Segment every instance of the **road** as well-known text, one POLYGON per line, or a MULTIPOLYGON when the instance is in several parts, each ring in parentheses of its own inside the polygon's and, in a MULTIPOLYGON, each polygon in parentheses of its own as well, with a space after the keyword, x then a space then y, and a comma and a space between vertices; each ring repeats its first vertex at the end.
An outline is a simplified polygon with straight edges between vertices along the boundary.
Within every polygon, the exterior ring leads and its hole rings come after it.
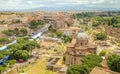
MULTIPOLYGON (((40 37, 44 32, 48 31, 48 29, 50 26, 50 24, 46 24, 46 26, 41 29, 40 30, 40 31, 36 34, 31 37, 34 39, 40 38, 40 37)), ((15 40, 13 41, 12 42, 1 47, 0 46, 0 50, 6 50, 8 46, 14 44, 18 42, 15 40)))

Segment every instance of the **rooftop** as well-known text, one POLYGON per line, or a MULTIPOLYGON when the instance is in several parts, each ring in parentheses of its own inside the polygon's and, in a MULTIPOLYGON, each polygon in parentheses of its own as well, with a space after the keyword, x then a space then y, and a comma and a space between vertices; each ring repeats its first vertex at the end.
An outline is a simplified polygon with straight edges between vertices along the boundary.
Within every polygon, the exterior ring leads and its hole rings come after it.
POLYGON ((99 67, 95 67, 91 72, 90 74, 120 74, 120 73, 115 72, 110 70, 101 68, 99 67))

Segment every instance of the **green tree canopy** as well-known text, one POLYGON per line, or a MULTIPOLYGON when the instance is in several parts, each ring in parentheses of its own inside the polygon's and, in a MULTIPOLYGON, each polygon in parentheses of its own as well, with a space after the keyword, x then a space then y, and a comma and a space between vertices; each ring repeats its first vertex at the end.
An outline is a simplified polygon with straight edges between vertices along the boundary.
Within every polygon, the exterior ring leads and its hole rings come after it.
POLYGON ((2 66, 0 66, 0 74, 1 74, 1 73, 4 69, 4 67, 2 66))
POLYGON ((5 30, 3 31, 2 32, 2 33, 8 35, 6 36, 10 36, 14 35, 13 31, 11 30, 5 30))
POLYGON ((57 30, 56 34, 58 37, 62 37, 62 32, 58 31, 57 30))
POLYGON ((101 66, 100 63, 102 60, 103 59, 99 56, 92 54, 90 55, 88 55, 84 57, 81 59, 82 63, 81 65, 75 65, 68 67, 67 72, 67 74, 89 74, 90 71, 96 66, 101 66))
POLYGON ((0 38, 0 43, 5 43, 9 42, 9 39, 6 37, 2 38, 0 38))
POLYGON ((71 40, 73 39, 69 36, 65 36, 67 35, 63 36, 62 40, 66 43, 69 42, 73 41, 71 40))
POLYGON ((106 55, 106 51, 101 51, 99 54, 99 56, 105 56, 106 55))
POLYGON ((15 58, 17 60, 21 59, 26 60, 29 58, 29 53, 25 50, 16 50, 18 51, 14 52, 13 56, 12 54, 13 58, 15 58))
POLYGON ((5 56, 4 55, 0 53, 0 60, 4 58, 5 56))
POLYGON ((31 41, 31 39, 30 41, 28 37, 24 37, 22 38, 18 38, 17 40, 17 44, 13 44, 8 46, 8 47, 13 54, 11 57, 17 60, 21 59, 26 60, 28 59, 28 53, 33 50, 33 49, 37 47, 38 48, 41 46, 34 40, 31 41), (23 53, 23 51, 24 51, 24 52, 23 53), (21 54, 21 55, 20 56, 20 54, 21 54), (19 55, 19 56, 18 57, 18 55, 19 55))
POLYGON ((120 72, 120 56, 115 54, 114 54, 108 57, 108 59, 107 64, 110 69, 117 72, 120 72))
POLYGON ((22 50, 25 50, 30 51, 36 47, 40 48, 38 47, 40 47, 39 44, 38 45, 36 41, 29 41, 27 42, 23 45, 22 50))
POLYGON ((16 62, 16 60, 9 60, 6 62, 10 64, 8 65, 14 65, 16 62))
POLYGON ((22 28, 21 27, 20 32, 22 35, 27 35, 28 31, 26 30, 28 29, 22 28))
POLYGON ((35 29, 38 28, 39 25, 44 25, 45 23, 45 21, 41 20, 34 20, 30 22, 30 27, 31 29, 35 29))
POLYGON ((67 69, 67 74, 89 74, 89 72, 90 70, 88 66, 84 65, 74 65, 72 66, 67 69))
POLYGON ((97 33, 95 39, 98 40, 103 40, 107 38, 107 35, 106 34, 101 32, 102 33, 97 33))
POLYGON ((2 59, 6 56, 11 54, 10 51, 5 50, 1 50, 3 51, 0 51, 0 59, 2 59))

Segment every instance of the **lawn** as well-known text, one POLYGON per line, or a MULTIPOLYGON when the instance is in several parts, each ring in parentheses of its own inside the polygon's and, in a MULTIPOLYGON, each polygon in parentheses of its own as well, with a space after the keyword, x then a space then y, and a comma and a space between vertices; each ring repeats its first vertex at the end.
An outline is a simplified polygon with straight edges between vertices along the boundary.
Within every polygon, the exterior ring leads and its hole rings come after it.
POLYGON ((46 68, 47 61, 44 59, 40 60, 37 60, 39 61, 35 64, 28 65, 28 66, 22 69, 23 71, 24 69, 25 73, 30 74, 54 74, 54 72, 52 71, 47 71, 46 68))

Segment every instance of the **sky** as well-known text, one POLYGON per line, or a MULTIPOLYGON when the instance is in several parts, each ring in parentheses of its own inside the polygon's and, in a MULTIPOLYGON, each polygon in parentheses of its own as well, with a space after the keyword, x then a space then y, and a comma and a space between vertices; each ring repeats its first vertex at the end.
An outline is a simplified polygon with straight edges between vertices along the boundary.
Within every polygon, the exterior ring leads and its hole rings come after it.
POLYGON ((32 9, 45 10, 49 9, 58 10, 120 10, 120 0, 0 0, 0 11, 5 10, 23 10, 32 9))

